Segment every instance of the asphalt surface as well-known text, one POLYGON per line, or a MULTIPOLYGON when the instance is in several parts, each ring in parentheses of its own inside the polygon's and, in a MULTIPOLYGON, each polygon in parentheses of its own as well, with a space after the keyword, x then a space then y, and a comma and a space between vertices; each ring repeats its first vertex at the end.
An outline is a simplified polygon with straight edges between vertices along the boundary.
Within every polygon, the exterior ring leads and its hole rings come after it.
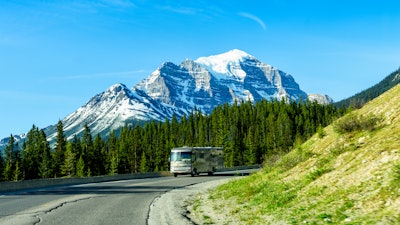
MULTIPOLYGON (((16 224, 20 225, 27 224, 84 224, 88 225, 95 224, 166 224, 160 221, 154 220, 149 221, 151 206, 160 199, 168 199, 169 193, 177 193, 172 191, 187 190, 187 188, 201 183, 231 178, 238 175, 237 171, 231 172, 217 173, 213 176, 197 176, 193 177, 187 176, 152 178, 96 183, 35 190, 23 191, 11 193, 0 193, 0 225, 16 224)), ((152 213, 163 211, 163 215, 168 217, 169 212, 174 210, 166 207, 172 205, 169 201, 177 202, 172 198, 171 200, 163 201, 165 205, 160 208, 154 208, 152 213)), ((173 219, 167 223, 178 222, 173 219)), ((249 172, 241 172, 246 176, 249 172)), ((187 196, 183 192, 180 196, 187 196)))

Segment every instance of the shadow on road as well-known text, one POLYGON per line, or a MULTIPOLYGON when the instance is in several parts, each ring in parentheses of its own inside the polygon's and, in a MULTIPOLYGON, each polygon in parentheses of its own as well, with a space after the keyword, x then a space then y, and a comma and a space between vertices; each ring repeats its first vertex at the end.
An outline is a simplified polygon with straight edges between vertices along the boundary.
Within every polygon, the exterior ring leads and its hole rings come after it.
POLYGON ((217 179, 224 179, 221 177, 247 176, 256 171, 253 170, 243 170, 241 171, 220 171, 216 172, 212 175, 202 174, 192 177, 189 175, 180 175, 177 177, 165 177, 166 180, 172 181, 173 185, 168 185, 172 182, 161 185, 162 182, 152 182, 149 185, 149 180, 143 182, 141 179, 105 182, 84 184, 76 185, 52 187, 14 192, 1 193, 7 195, 67 195, 90 194, 108 195, 109 194, 145 194, 157 192, 164 192, 185 187, 191 185, 205 182, 217 179))
POLYGON ((8 195, 66 195, 89 194, 102 194, 106 195, 111 194, 144 194, 156 192, 164 192, 169 191, 175 189, 182 188, 186 186, 218 179, 222 177, 244 176, 248 176, 251 172, 226 171, 224 172, 217 172, 210 176, 206 174, 201 174, 197 176, 192 177, 189 175, 183 175, 176 177, 170 177, 166 179, 178 180, 184 180, 184 182, 173 182, 176 183, 181 183, 181 185, 157 185, 155 182, 154 185, 143 185, 139 182, 140 183, 129 183, 129 180, 112 182, 104 182, 87 184, 66 186, 58 187, 50 187, 42 189, 30 190, 21 191, 12 193, 2 193, 8 195))

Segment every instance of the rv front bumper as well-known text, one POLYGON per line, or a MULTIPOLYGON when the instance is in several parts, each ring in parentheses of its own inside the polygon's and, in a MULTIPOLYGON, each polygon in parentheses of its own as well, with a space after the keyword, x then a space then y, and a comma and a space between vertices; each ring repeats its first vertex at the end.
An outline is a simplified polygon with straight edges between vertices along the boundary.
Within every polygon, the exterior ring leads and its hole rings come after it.
POLYGON ((176 167, 174 168, 173 168, 169 171, 172 173, 186 173, 184 174, 188 173, 191 173, 192 169, 191 171, 191 167, 176 167))

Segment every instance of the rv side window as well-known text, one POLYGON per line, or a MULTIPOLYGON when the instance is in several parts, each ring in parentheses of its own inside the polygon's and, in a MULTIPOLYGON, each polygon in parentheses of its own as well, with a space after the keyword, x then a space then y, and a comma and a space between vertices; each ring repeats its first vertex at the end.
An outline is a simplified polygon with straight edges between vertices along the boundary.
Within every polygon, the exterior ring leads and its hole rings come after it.
POLYGON ((199 158, 204 158, 204 153, 200 153, 199 156, 199 158))

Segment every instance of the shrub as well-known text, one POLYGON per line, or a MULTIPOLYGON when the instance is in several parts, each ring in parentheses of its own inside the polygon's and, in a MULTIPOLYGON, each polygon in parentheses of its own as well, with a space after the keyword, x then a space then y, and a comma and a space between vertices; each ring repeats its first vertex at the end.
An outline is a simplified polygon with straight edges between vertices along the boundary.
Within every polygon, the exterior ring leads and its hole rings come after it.
POLYGON ((321 125, 320 124, 317 128, 317 133, 319 138, 321 138, 321 139, 327 135, 325 131, 321 125))
POLYGON ((313 154, 308 151, 304 151, 302 147, 301 147, 296 148, 296 149, 280 158, 275 164, 275 165, 284 171, 288 170, 294 167, 300 163, 303 162, 312 156, 312 155, 313 154))
POLYGON ((347 133, 355 131, 359 131, 363 130, 370 131, 374 130, 379 123, 384 120, 382 118, 373 114, 370 114, 366 116, 360 115, 358 116, 353 113, 349 113, 349 114, 336 121, 333 125, 336 132, 341 133, 347 133))

